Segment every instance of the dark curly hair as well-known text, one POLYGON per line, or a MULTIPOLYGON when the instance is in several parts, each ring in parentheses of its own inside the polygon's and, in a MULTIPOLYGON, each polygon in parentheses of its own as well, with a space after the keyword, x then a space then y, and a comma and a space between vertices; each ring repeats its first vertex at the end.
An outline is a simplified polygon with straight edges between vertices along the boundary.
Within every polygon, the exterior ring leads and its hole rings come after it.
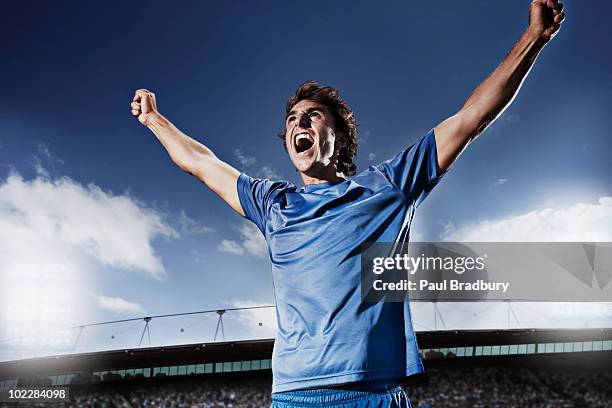
MULTIPOLYGON (((356 166, 353 162, 353 158, 356 154, 357 150, 357 127, 354 115, 347 103, 339 96, 339 91, 333 87, 323 86, 314 81, 307 81, 299 86, 295 93, 288 98, 286 109, 286 115, 288 115, 296 104, 303 100, 311 100, 322 104, 329 108, 333 116, 336 127, 335 131, 343 133, 346 139, 346 145, 339 150, 338 155, 337 170, 347 176, 353 176, 356 172, 356 166)), ((285 142, 285 130, 277 135, 280 138, 285 142)))

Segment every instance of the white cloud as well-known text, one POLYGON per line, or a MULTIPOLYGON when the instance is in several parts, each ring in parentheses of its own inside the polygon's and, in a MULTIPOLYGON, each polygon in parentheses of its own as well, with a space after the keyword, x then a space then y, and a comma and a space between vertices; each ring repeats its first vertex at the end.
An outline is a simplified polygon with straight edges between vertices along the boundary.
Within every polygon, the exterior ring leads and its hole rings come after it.
POLYGON ((221 252, 229 253, 237 255, 242 255, 246 252, 245 251, 241 244, 235 241, 229 240, 222 240, 222 241, 218 247, 218 250, 221 252))
POLYGON ((499 178, 494 182, 494 186, 500 186, 506 184, 509 180, 510 179, 504 178, 499 178))
POLYGON ((255 174, 260 178, 276 180, 281 179, 281 178, 277 171, 271 167, 269 166, 264 166, 255 174))
POLYGON ((139 304, 134 302, 130 302, 122 298, 118 297, 108 297, 101 295, 97 295, 96 300, 97 304, 104 309, 118 314, 124 314, 128 313, 135 314, 143 314, 145 309, 139 304))
POLYGON ((9 344, 17 348, 44 350, 55 347, 69 347, 71 339, 56 330, 80 323, 86 318, 89 304, 84 301, 84 294, 89 292, 95 264, 139 271, 149 277, 162 278, 166 275, 163 265, 151 246, 151 241, 158 236, 176 236, 175 232, 163 222, 158 214, 127 196, 105 192, 95 185, 84 186, 68 177, 52 180, 44 175, 31 180, 24 180, 18 173, 12 172, 7 179, 0 181, 0 338, 20 339, 9 344))
POLYGON ((218 251, 239 255, 250 254, 263 259, 268 259, 268 246, 262 234, 254 224, 248 221, 244 221, 240 226, 238 230, 240 235, 239 241, 231 240, 223 240, 218 247, 218 251))
POLYGON ((37 144, 37 152, 40 154, 49 158, 51 158, 53 157, 47 144, 43 142, 37 144))
POLYGON ((253 223, 245 221, 240 227, 241 243, 248 253, 259 257, 263 259, 268 259, 268 247, 266 242, 263 236, 257 227, 253 223))
POLYGON ((544 311, 546 318, 555 321, 561 321, 565 322, 570 321, 578 322, 603 321, 608 320, 608 324, 612 318, 612 309, 609 304, 585 303, 566 303, 546 305, 547 306, 551 306, 544 311))
POLYGON ((496 220, 486 220, 456 228, 449 224, 442 235, 443 240, 470 242, 521 241, 552 242, 558 241, 565 242, 612 242, 612 197, 601 197, 597 203, 579 203, 563 208, 547 208, 496 220))
MULTIPOLYGON (((548 208, 495 220, 486 220, 456 228, 450 223, 441 237, 446 241, 485 242, 608 242, 612 241, 612 197, 602 197, 595 203, 578 203, 562 208, 548 208)), ((512 308, 520 323, 511 321, 512 327, 601 327, 610 325, 610 308, 602 305, 583 303, 513 302, 512 308)), ((444 315, 449 328, 502 328, 507 311, 504 306, 476 304, 466 304, 461 308, 453 303, 452 308, 457 309, 456 318, 453 323, 452 315, 444 315), (461 317, 459 311, 462 310, 469 315, 461 317)))
POLYGON ((255 157, 246 155, 240 148, 236 148, 233 153, 240 165, 247 169, 249 173, 250 173, 255 177, 266 179, 272 179, 277 180, 281 178, 277 171, 273 168, 271 166, 265 165, 258 169, 252 167, 258 162, 255 157))
POLYGON ((45 177, 39 177, 28 182, 16 173, 12 173, 0 187, 0 243, 4 246, 19 246, 22 253, 27 257, 37 258, 37 248, 41 243, 49 240, 66 247, 67 251, 87 255, 103 265, 139 271, 153 278, 162 278, 166 273, 150 242, 156 237, 176 237, 177 233, 169 226, 163 222, 159 214, 126 195, 115 195, 104 191, 94 184, 85 186, 67 177, 51 180, 45 177), (30 242, 33 247, 23 248, 26 242, 30 242))
POLYGON ((369 153, 368 156, 368 161, 370 161, 370 162, 375 160, 376 156, 376 154, 374 153, 369 153))
POLYGON ((231 311, 227 316, 238 323, 242 328, 237 331, 243 335, 241 337, 246 339, 253 338, 273 338, 276 334, 276 319, 274 307, 261 307, 262 306, 270 306, 270 303, 264 303, 247 300, 235 300, 230 302, 232 308, 245 308, 260 307, 256 309, 250 309, 235 311, 231 311))
POLYGON ((38 142, 36 148, 37 154, 34 155, 34 160, 39 167, 41 162, 41 156, 44 161, 52 166, 56 163, 64 164, 64 160, 53 154, 50 149, 48 144, 44 142, 38 142))
POLYGON ((214 229, 198 222, 186 215, 185 211, 181 209, 180 215, 178 221, 179 229, 182 234, 191 235, 198 235, 208 233, 214 231, 214 229))
POLYGON ((64 164, 64 160, 61 159, 53 154, 52 153, 47 143, 39 142, 36 146, 36 153, 32 155, 33 165, 37 176, 43 178, 50 178, 50 172, 44 167, 49 167, 52 171, 53 174, 57 173, 55 163, 64 164))
POLYGON ((359 137, 359 142, 362 146, 363 145, 367 144, 371 134, 370 130, 365 130, 365 132, 360 132, 359 137))
POLYGON ((42 178, 49 178, 50 175, 49 174, 47 170, 39 163, 35 163, 34 167, 37 175, 38 176, 42 178))
POLYGON ((240 149, 236 148, 234 151, 234 155, 242 166, 248 167, 253 166, 256 162, 256 158, 251 156, 249 156, 243 153, 240 149))

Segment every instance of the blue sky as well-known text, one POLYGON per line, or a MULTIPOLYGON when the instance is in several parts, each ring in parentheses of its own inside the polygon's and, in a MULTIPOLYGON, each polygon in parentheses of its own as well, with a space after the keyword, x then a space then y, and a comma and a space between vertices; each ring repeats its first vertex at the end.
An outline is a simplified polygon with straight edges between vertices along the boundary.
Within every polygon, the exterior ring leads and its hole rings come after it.
MULTIPOLYGON (((174 166, 157 140, 130 115, 129 105, 135 89, 145 87, 157 93, 159 110, 187 133, 209 146, 220 158, 253 176, 298 180, 276 134, 282 128, 285 100, 302 81, 313 79, 337 87, 356 113, 361 138, 357 161, 359 170, 393 156, 459 108, 468 95, 501 61, 527 25, 528 2, 453 1, 423 2, 311 2, 182 2, 179 7, 160 2, 90 4, 68 0, 60 3, 22 2, 7 5, 0 19, 1 78, 0 109, 0 214, 0 250, 4 255, 4 291, 26 276, 42 285, 24 298, 28 309, 0 309, 0 340, 27 333, 27 327, 43 327, 41 309, 60 302, 63 306, 47 312, 60 327, 127 317, 273 303, 272 283, 264 248, 253 230, 203 185, 174 166), (74 284, 49 293, 46 281, 60 265, 64 278, 74 284)), ((513 105, 459 160, 417 212, 414 230, 418 239, 437 240, 484 236, 491 240, 612 240, 612 155, 612 121, 609 104, 612 99, 612 56, 601 47, 612 35, 598 8, 582 2, 566 2, 568 18, 557 38, 545 48, 513 105)), ((269 336, 271 325, 253 324, 270 316, 252 315, 234 321, 234 335, 269 336)), ((184 342, 174 329, 154 331, 157 342, 184 342)), ((210 326, 188 338, 210 340, 210 326)), ((4 350, 12 354, 18 346, 10 340, 4 350)), ((72 334, 57 343, 72 345, 72 334)), ((138 338, 141 325, 130 330, 138 338)), ((116 347, 111 341, 99 347, 116 347)), ((611 320, 608 308, 602 317, 611 320)))

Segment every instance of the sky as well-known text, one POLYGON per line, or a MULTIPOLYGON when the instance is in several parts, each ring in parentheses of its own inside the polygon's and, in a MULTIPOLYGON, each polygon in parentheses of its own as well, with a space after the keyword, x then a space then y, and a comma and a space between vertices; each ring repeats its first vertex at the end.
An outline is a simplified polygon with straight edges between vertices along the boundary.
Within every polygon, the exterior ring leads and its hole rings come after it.
MULTIPOLYGON (((494 70, 527 26, 528 2, 444 1, 430 2, 311 1, 307 2, 186 1, 172 7, 170 3, 80 2, 14 2, 3 7, 0 24, 0 360, 38 355, 135 346, 143 331, 143 321, 75 330, 57 330, 91 323, 164 314, 273 304, 274 298, 266 246, 255 227, 239 217, 201 183, 176 167, 153 135, 129 114, 134 90, 144 87, 156 93, 159 110, 182 130, 211 148, 217 156, 251 176, 300 182, 276 134, 282 130, 286 99, 300 83, 312 79, 338 88, 356 114, 360 139, 356 162, 359 171, 393 156, 459 109, 472 90, 494 70)), ((567 18, 559 34, 542 52, 514 103, 461 157, 416 213, 412 240, 559 241, 612 241, 612 120, 609 107, 612 96, 612 55, 601 47, 612 38, 612 31, 598 8, 584 2, 567 1, 567 18)), ((449 326, 467 328, 522 326, 612 326, 611 305, 515 305, 516 321, 506 321, 507 306, 456 305, 440 305, 449 326)), ((217 321, 216 313, 151 321, 151 345, 212 341, 217 321)), ((274 337, 273 308, 228 313, 224 318, 227 338, 274 337)), ((433 305, 414 304, 416 330, 434 329, 433 305)))

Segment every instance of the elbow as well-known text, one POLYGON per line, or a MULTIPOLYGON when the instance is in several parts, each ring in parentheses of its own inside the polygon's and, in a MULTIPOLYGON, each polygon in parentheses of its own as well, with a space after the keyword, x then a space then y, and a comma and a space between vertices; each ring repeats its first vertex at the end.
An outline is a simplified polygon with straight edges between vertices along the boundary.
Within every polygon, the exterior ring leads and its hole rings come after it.
POLYGON ((196 176, 195 168, 192 166, 181 163, 176 163, 177 167, 180 169, 184 172, 193 176, 196 176))
POLYGON ((183 159, 175 162, 180 169, 185 172, 193 176, 206 183, 206 176, 209 172, 212 164, 212 159, 216 157, 206 153, 202 153, 192 152, 192 153, 182 158, 183 159))
POLYGON ((170 156, 175 165, 180 169, 188 174, 195 175, 196 171, 196 160, 190 155, 185 154, 175 155, 170 154, 170 156))

